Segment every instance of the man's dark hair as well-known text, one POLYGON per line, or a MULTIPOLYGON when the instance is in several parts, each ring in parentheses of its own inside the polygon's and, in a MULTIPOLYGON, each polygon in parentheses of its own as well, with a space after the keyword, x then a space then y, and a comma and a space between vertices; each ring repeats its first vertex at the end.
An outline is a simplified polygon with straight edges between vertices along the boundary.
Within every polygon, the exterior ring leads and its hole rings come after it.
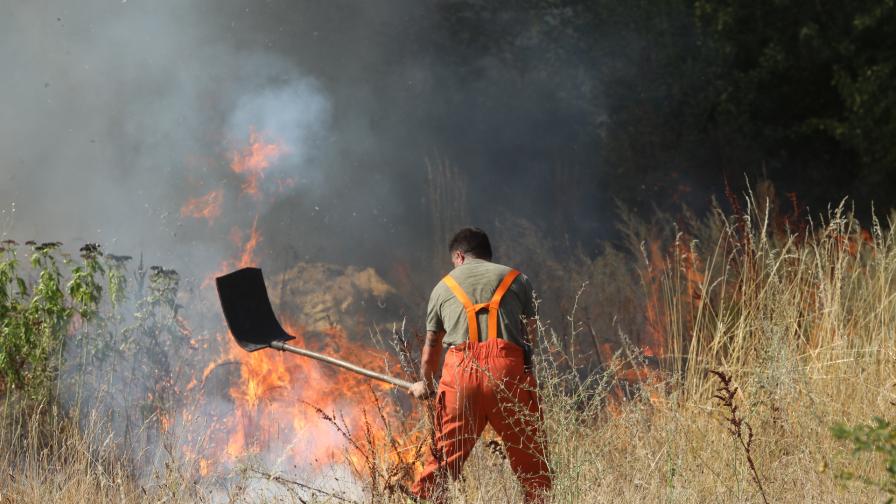
POLYGON ((450 242, 449 249, 449 253, 453 254, 456 250, 473 256, 479 259, 492 260, 492 248, 488 236, 482 229, 473 227, 468 227, 460 230, 456 233, 450 242))

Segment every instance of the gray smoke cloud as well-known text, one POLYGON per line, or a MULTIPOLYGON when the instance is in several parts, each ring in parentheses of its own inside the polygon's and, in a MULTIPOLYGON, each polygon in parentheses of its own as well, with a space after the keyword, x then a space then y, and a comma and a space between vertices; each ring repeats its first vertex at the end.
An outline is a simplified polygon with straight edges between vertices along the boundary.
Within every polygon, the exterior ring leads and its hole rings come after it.
MULTIPOLYGON (((4 113, 0 122, 0 199, 9 216, 3 231, 8 237, 99 242, 114 250, 131 253, 144 250, 152 261, 183 267, 194 259, 208 262, 210 253, 222 239, 178 213, 182 204, 207 188, 221 187, 230 199, 239 184, 227 166, 232 152, 244 146, 253 127, 289 147, 265 178, 292 177, 298 183, 320 183, 319 147, 327 132, 330 105, 325 91, 293 62, 279 54, 238 47, 207 21, 213 2, 124 2, 90 1, 75 5, 67 2, 12 2, 5 5, 0 25, 0 61, 8 70, 3 78, 4 113)), ((246 216, 224 215, 244 226, 246 216)))
MULTIPOLYGON (((572 110, 556 93, 592 93, 575 83, 574 71, 535 75, 456 46, 442 17, 449 2, 353 2, 139 1, 29 2, 14 0, 0 5, 0 54, 3 112, 0 121, 0 201, 5 218, 1 232, 14 238, 101 242, 111 251, 134 254, 143 250, 151 262, 181 267, 216 263, 215 256, 231 254, 227 224, 246 226, 259 211, 268 263, 280 268, 282 254, 297 258, 387 267, 407 252, 396 244, 430 240, 425 159, 443 158, 459 168, 468 203, 473 222, 487 228, 506 210, 549 226, 583 226, 594 219, 569 219, 569 213, 594 207, 598 198, 582 190, 589 181, 565 176, 566 167, 552 165, 556 152, 572 150, 561 142, 586 130, 580 120, 592 111, 572 110), (242 182, 227 166, 231 152, 247 140, 251 127, 269 131, 291 149, 264 178, 268 185, 283 177, 294 181, 261 208, 241 200, 212 227, 179 214, 184 202, 220 186, 231 200, 242 182), (573 210, 555 211, 559 203, 573 210)), ((534 51, 526 62, 550 57, 534 51)), ((538 39, 521 42, 537 48, 538 39)))
MULTIPOLYGON (((542 227, 585 223, 575 202, 597 203, 567 166, 552 166, 557 151, 570 151, 564 140, 586 130, 577 121, 592 111, 573 110, 554 96, 557 81, 575 82, 575 71, 536 76, 455 46, 440 18, 448 2, 409 0, 355 1, 119 0, 43 1, 7 0, 0 7, 0 235, 21 240, 62 240, 71 250, 84 242, 99 242, 110 253, 146 255, 146 262, 179 269, 187 289, 197 289, 204 278, 234 258, 239 242, 256 220, 263 236, 257 259, 266 272, 287 269, 299 260, 374 266, 386 276, 399 260, 419 279, 419 303, 434 280, 432 232, 435 208, 488 228, 503 214, 541 220, 542 227), (253 133, 282 149, 257 181, 265 199, 242 194, 248 177, 232 172, 233 157, 242 154, 253 133), (446 181, 457 190, 436 192, 451 200, 433 206, 425 160, 446 160, 458 169, 446 181), (218 191, 222 212, 210 223, 181 213, 185 202, 218 191), (571 210, 555 213, 558 203, 571 210)), ((130 411, 141 394, 109 397, 108 410, 130 411)), ((193 323, 196 333, 221 331, 223 324, 218 314, 193 323)), ((135 366, 130 362, 106 378, 128 384, 135 366)), ((213 287, 205 284, 202 297, 214 312, 213 287)), ((177 348, 163 355, 175 363, 177 348)), ((222 415, 233 405, 221 400, 222 415)), ((581 92, 571 83, 565 92, 581 92)), ((443 226, 461 224, 449 218, 443 226)))

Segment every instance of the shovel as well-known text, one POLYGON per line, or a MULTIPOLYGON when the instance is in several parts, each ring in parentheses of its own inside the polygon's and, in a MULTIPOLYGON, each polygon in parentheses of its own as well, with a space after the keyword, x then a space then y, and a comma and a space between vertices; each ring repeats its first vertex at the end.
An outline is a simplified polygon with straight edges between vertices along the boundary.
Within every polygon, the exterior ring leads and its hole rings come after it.
POLYGON ((409 390, 413 383, 369 370, 348 362, 287 344, 286 342, 296 338, 284 330, 276 318, 267 293, 263 275, 261 269, 248 267, 216 278, 217 289, 223 312, 231 333, 239 346, 245 350, 251 352, 270 347, 282 351, 293 353, 346 369, 352 372, 409 390))

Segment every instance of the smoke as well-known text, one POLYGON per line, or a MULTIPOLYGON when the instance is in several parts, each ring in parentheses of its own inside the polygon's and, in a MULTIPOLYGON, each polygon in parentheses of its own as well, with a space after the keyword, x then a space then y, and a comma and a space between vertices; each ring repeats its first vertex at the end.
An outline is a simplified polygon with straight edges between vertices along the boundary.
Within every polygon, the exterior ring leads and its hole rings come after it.
MULTIPOLYGON (((225 34, 217 33, 205 16, 212 3, 88 1, 75 7, 64 2, 7 2, 0 24, 0 61, 8 70, 3 78, 5 112, 0 120, 0 177, 0 198, 9 212, 15 203, 16 214, 2 231, 8 236, 72 242, 95 241, 123 254, 144 251, 153 262, 180 267, 209 264, 226 241, 178 214, 181 204, 204 187, 220 186, 231 192, 240 186, 228 169, 229 156, 245 144, 252 127, 289 147, 273 169, 300 182, 320 182, 317 150, 327 133, 329 102, 324 90, 293 62, 275 53, 236 47, 225 34)), ((229 215, 239 223, 245 216, 229 215)))
MULTIPOLYGON (((80 3, 12 1, 0 7, 0 61, 7 70, 1 78, 4 113, 0 119, 0 198, 7 213, 14 201, 17 215, 0 232, 21 239, 57 239, 67 242, 97 241, 120 253, 145 252, 150 261, 180 268, 213 263, 230 246, 225 233, 179 214, 185 200, 221 186, 232 195, 242 181, 228 170, 229 156, 245 142, 251 127, 280 139, 289 150, 278 162, 272 178, 292 178, 273 204, 260 210, 268 261, 278 266, 285 250, 293 257, 387 267, 408 255, 394 243, 420 243, 431 239, 424 160, 442 157, 459 168, 472 220, 487 228, 505 211, 558 228, 559 233, 588 228, 597 218, 565 219, 555 211, 556 204, 594 208, 602 198, 562 190, 564 166, 553 166, 558 152, 578 149, 575 138, 590 111, 576 111, 556 95, 577 86, 573 70, 548 76, 530 73, 458 46, 444 17, 449 2, 357 2, 127 1, 88 0, 80 3)), ((244 226, 257 209, 242 206, 237 214, 221 216, 244 226)), ((526 64, 540 58, 535 51, 526 64)))
POLYGON ((326 97, 314 81, 297 74, 285 76, 285 84, 268 88, 240 97, 228 122, 228 144, 239 145, 244 142, 247 132, 255 130, 266 133, 284 143, 286 151, 269 173, 275 177, 290 176, 300 177, 301 184, 320 183, 318 172, 312 168, 320 161, 314 159, 315 149, 324 138, 328 126, 329 104, 326 97))
MULTIPOLYGON (((539 222, 557 233, 591 231, 600 213, 588 212, 603 200, 581 192, 588 182, 569 176, 567 166, 554 166, 558 152, 574 151, 591 110, 577 110, 554 89, 559 81, 566 93, 593 93, 576 87, 575 70, 538 75, 460 46, 444 16, 451 2, 409 0, 362 2, 335 0, 323 2, 208 0, 84 0, 80 2, 11 0, 0 5, 0 104, 0 235, 21 240, 61 240, 71 247, 97 241, 109 252, 145 256, 147 262, 177 269, 186 288, 199 290, 204 304, 188 308, 216 315, 192 320, 194 332, 213 334, 223 326, 212 302, 212 286, 200 282, 232 260, 256 223, 261 232, 257 263, 268 271, 287 269, 299 260, 372 266, 387 275, 396 264, 426 280, 433 279, 433 227, 446 228, 468 222, 444 222, 434 227, 434 208, 447 209, 462 202, 431 203, 432 194, 465 194, 464 207, 445 215, 472 216, 472 223, 488 228, 504 213, 539 222), (426 159, 451 163, 457 192, 444 192, 427 184, 426 159), (221 206, 211 221, 181 210, 188 201, 202 197, 221 206), (263 170, 251 162, 253 141, 277 153, 263 156, 263 170), (594 218, 562 219, 555 209, 558 204, 594 218), (252 187, 267 197, 253 197, 252 187), (572 184, 579 192, 561 191, 572 184)), ((104 376, 110 381, 107 410, 134 411, 133 400, 155 390, 157 370, 182 364, 176 327, 167 346, 144 342, 164 363, 126 358, 104 376)), ((197 417, 212 418, 211 410, 197 417)))

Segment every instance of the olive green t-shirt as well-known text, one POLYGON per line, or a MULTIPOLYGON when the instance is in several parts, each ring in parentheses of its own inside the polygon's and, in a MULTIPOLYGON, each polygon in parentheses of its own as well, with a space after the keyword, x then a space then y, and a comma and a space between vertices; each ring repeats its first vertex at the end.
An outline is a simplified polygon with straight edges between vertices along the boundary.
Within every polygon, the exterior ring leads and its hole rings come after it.
MULTIPOLYGON (((469 334, 467 318, 463 305, 444 282, 440 281, 432 291, 427 309, 427 330, 436 332, 444 330, 443 344, 446 348, 469 341, 469 334)), ((501 301, 499 309, 498 337, 514 343, 524 349, 528 348, 525 328, 523 319, 535 317, 534 295, 532 286, 526 275, 520 274, 513 282, 501 301)), ((489 302, 499 285, 511 268, 498 264, 478 259, 468 259, 464 264, 453 269, 450 274, 468 296, 473 304, 489 302)), ((488 309, 478 312, 479 341, 486 341, 488 337, 488 309)))

